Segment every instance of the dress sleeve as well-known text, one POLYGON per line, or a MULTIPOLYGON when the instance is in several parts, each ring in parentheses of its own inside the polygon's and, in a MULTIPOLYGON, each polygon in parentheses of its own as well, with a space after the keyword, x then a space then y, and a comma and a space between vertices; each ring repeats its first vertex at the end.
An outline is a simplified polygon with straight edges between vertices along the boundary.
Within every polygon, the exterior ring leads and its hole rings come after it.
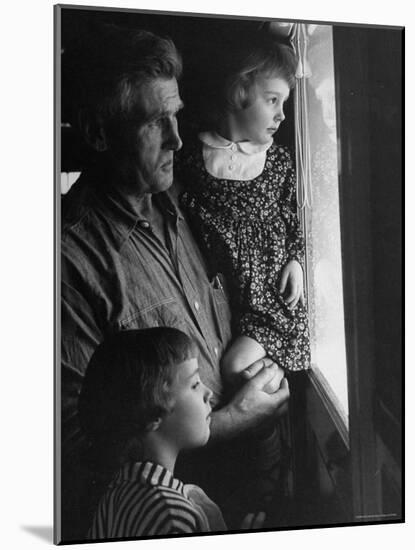
POLYGON ((286 176, 283 186, 283 190, 281 204, 281 214, 285 223, 287 232, 287 239, 286 244, 289 260, 297 260, 303 267, 304 259, 304 239, 302 231, 300 227, 297 210, 296 189, 296 178, 294 166, 290 154, 286 150, 285 167, 286 176))

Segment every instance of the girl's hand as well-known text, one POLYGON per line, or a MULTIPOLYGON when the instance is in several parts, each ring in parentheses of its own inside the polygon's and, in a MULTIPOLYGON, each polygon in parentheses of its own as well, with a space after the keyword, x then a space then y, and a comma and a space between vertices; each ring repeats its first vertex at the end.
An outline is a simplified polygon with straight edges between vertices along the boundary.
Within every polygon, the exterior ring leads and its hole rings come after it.
POLYGON ((301 265, 296 260, 292 260, 287 263, 282 272, 281 280, 279 289, 280 293, 289 292, 289 294, 285 299, 289 309, 294 309, 299 301, 304 305, 303 275, 303 271, 301 265))
POLYGON ((240 528, 245 530, 246 529, 258 529, 262 527, 264 523, 266 517, 264 511, 259 511, 261 512, 253 513, 248 513, 243 520, 240 528))

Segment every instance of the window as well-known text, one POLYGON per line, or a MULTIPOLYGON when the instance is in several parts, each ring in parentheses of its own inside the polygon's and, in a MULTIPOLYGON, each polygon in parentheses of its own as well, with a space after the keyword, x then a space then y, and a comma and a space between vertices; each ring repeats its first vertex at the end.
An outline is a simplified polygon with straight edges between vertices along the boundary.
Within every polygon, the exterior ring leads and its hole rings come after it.
POLYGON ((61 187, 61 193, 62 195, 67 193, 71 187, 79 177, 81 173, 79 172, 61 172, 61 177, 60 181, 61 187))
POLYGON ((298 177, 298 198, 306 241, 306 277, 310 323, 312 376, 334 406, 345 428, 348 429, 348 402, 343 300, 338 168, 335 89, 332 30, 330 25, 296 25, 294 41, 299 58, 297 74, 298 80, 295 93, 297 169, 298 177))

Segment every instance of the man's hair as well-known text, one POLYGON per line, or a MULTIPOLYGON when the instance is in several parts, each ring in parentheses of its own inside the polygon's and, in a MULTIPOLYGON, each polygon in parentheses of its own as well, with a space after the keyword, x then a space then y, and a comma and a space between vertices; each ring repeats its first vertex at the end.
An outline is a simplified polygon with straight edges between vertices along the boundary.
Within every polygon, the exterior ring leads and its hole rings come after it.
POLYGON ((111 124, 116 124, 128 118, 133 114, 137 116, 137 101, 141 86, 147 82, 158 78, 163 79, 180 78, 182 70, 181 58, 171 39, 160 37, 149 31, 125 28, 110 24, 102 24, 83 39, 67 54, 68 78, 72 78, 74 109, 81 120, 98 120, 105 127, 111 124))
POLYGON ((224 112, 243 109, 252 104, 255 99, 255 82, 259 76, 283 78, 292 89, 295 83, 296 61, 294 51, 290 46, 277 41, 271 36, 263 32, 258 32, 253 35, 237 40, 224 54, 220 62, 221 68, 217 70, 214 85, 217 92, 213 92, 215 114, 221 116, 224 112))
POLYGON ((110 446, 121 448, 130 440, 139 438, 145 433, 149 423, 163 416, 171 410, 172 397, 169 391, 176 371, 175 367, 184 361, 197 357, 197 347, 193 340, 180 330, 166 326, 146 329, 121 331, 106 338, 95 351, 88 365, 79 399, 78 408, 81 425, 90 442, 101 447, 110 446))

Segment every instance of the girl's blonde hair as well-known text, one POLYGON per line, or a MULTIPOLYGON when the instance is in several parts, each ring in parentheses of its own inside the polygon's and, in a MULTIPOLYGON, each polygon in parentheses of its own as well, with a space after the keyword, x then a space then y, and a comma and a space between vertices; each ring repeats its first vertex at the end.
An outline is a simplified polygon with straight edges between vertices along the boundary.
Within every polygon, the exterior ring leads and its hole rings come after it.
POLYGON ((286 44, 277 41, 261 31, 251 37, 240 40, 231 47, 227 48, 215 69, 215 75, 211 79, 210 86, 211 106, 216 116, 220 116, 229 111, 244 109, 251 105, 255 99, 255 82, 259 76, 272 77, 279 77, 286 81, 291 89, 295 85, 296 59, 293 49, 286 44))

